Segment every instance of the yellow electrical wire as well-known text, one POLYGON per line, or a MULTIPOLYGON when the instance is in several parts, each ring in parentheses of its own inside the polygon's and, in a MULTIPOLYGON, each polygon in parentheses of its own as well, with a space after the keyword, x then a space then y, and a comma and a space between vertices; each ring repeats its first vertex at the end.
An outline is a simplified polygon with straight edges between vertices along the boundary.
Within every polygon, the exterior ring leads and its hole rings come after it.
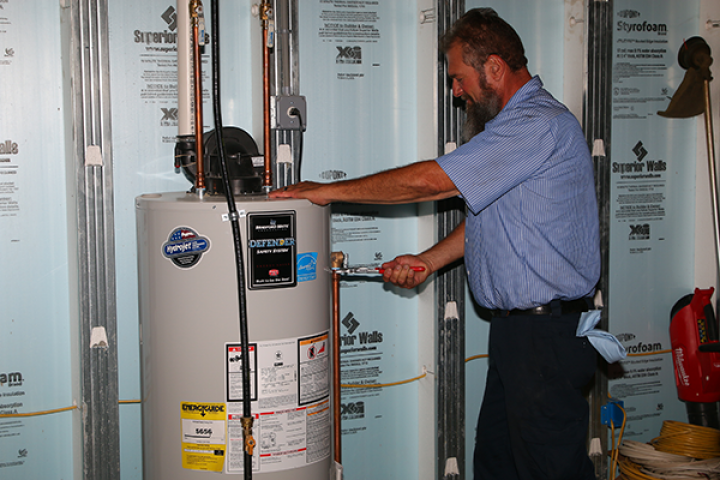
MULTIPOLYGON (((396 386, 413 382, 426 377, 427 373, 426 372, 418 376, 410 379, 390 383, 380 384, 341 384, 341 388, 376 388, 396 386)), ((79 408, 76 406, 71 407, 67 407, 59 409, 33 413, 13 414, 0 414, 0 418, 21 417, 26 417, 60 412, 79 408)), ((120 400, 119 404, 126 404, 141 403, 141 400, 120 400)))
MULTIPOLYGON (((422 375, 409 379, 401 381, 383 384, 341 384, 341 388, 377 388, 395 386, 410 383, 421 379, 427 376, 427 373, 423 373, 422 375)), ((79 407, 73 406, 75 407, 67 407, 59 409, 45 411, 32 413, 18 414, 0 414, 0 418, 20 417, 24 417, 49 414, 75 409, 79 407)), ((486 358, 490 355, 487 354, 479 354, 465 358, 465 363, 478 359, 486 358)), ((637 356, 658 354, 671 352, 671 350, 665 350, 656 352, 637 354, 628 354, 628 356, 637 356)), ((120 400, 119 404, 130 404, 141 403, 141 400, 120 400)))
POLYGON ((417 381, 427 376, 427 372, 413 378, 401 381, 391 383, 381 384, 341 384, 341 388, 374 388, 387 387, 405 384, 417 381))
POLYGON ((611 465, 611 473, 610 478, 614 480, 616 478, 615 471, 616 467, 615 460, 615 453, 619 448, 619 442, 616 448, 615 439, 614 422, 610 421, 611 435, 611 451, 610 455, 611 465))
POLYGON ((639 353, 628 353, 627 356, 630 357, 636 357, 643 356, 656 355, 670 353, 673 351, 671 349, 667 349, 665 350, 661 350, 653 352, 639 353))
POLYGON ((55 409, 36 412, 27 413, 7 414, 0 414, 0 418, 30 417, 35 416, 45 415, 57 413, 67 411, 73 410, 79 408, 76 406, 67 407, 55 409))
MULTIPOLYGON (((370 388, 375 387, 390 386, 403 383, 407 383, 421 378, 424 376, 420 376, 409 380, 397 383, 386 384, 380 385, 381 384, 367 385, 340 385, 344 388, 370 388)), ((633 354, 627 354, 628 357, 643 356, 663 354, 667 353, 671 353, 672 350, 669 349, 653 352, 633 354)), ((478 354, 466 358, 465 363, 475 360, 489 357, 489 354, 478 354)))
MULTIPOLYGON (((35 412, 22 413, 12 414, 0 414, 0 418, 11 418, 28 417, 39 416, 58 413, 78 409, 79 407, 75 405, 75 406, 66 407, 54 409, 35 412)), ((141 403, 141 400, 119 400, 118 403, 121 404, 130 404, 141 403)))
POLYGON ((700 426, 674 421, 664 421, 661 429, 660 436, 654 439, 650 443, 659 451, 700 459, 707 459, 720 457, 720 430, 708 427, 700 426))
POLYGON ((720 460, 720 430, 668 420, 663 423, 659 437, 653 439, 648 447, 658 455, 657 462, 645 453, 647 460, 641 461, 637 458, 630 459, 626 457, 618 462, 624 479, 629 480, 657 480, 661 478, 670 478, 658 473, 659 477, 650 474, 658 469, 666 469, 675 462, 678 466, 673 468, 673 474, 678 478, 711 478, 697 469, 704 461, 709 471, 716 472, 717 467, 707 463, 720 460), (665 459, 661 455, 677 458, 686 458, 687 464, 681 461, 665 459), (686 464, 688 469, 682 470, 686 464))
POLYGON ((466 363, 473 360, 482 358, 486 358, 490 355, 486 354, 481 354, 477 355, 471 356, 465 359, 465 361, 466 363))
MULTIPOLYGON (((409 379, 390 383, 380 384, 341 384, 341 388, 376 388, 396 386, 417 381, 427 376, 427 372, 424 373, 416 377, 409 379)), ((32 413, 12 414, 0 414, 0 418, 25 417, 55 413, 79 408, 76 405, 72 407, 67 407, 58 409, 32 413)), ((141 400, 120 400, 119 404, 128 404, 141 403, 141 400)))
POLYGON ((627 419, 627 415, 625 409, 621 405, 617 404, 617 407, 622 411, 623 415, 623 420, 621 425, 621 429, 618 437, 617 444, 617 448, 615 442, 615 429, 614 422, 610 419, 612 441, 611 460, 611 479, 616 479, 616 473, 619 460, 619 450, 622 440, 627 419))
POLYGON ((619 462, 620 467, 624 480, 658 480, 658 478, 642 472, 642 466, 639 465, 625 458, 619 462))
MULTIPOLYGON (((657 355, 671 353, 672 351, 670 348, 665 350, 661 350, 653 352, 639 353, 627 353, 626 355, 629 357, 637 357, 644 356, 657 355)), ((482 358, 487 358, 489 354, 481 354, 477 355, 471 356, 465 359, 466 363, 470 361, 482 358)))
MULTIPOLYGON (((623 414, 623 420, 621 426, 621 430, 618 438, 617 447, 615 441, 615 427, 614 422, 610 418, 611 436, 611 479, 615 480, 615 475, 618 463, 619 453, 619 449, 622 442, 622 438, 624 431, 627 419, 626 411, 620 404, 616 404, 618 408, 620 408, 623 414)), ((608 392, 608 398, 612 400, 612 396, 608 392)))

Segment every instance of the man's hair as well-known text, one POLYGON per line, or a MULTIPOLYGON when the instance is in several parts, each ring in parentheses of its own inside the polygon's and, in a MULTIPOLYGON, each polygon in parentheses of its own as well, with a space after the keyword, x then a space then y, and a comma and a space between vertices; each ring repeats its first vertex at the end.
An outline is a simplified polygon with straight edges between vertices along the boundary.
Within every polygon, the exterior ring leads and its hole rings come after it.
POLYGON ((440 49, 445 54, 454 44, 462 44, 463 61, 468 65, 480 71, 490 55, 498 55, 509 66, 512 71, 516 71, 526 66, 528 62, 525 56, 522 42, 516 31, 491 8, 477 8, 468 11, 452 25, 440 40, 440 49))

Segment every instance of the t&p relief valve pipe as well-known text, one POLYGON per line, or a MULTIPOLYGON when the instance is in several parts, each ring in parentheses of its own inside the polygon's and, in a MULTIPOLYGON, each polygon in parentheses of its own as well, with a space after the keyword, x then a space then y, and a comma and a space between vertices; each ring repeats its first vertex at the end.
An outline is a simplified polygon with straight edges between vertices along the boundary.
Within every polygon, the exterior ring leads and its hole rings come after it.
POLYGON ((192 30, 192 52, 194 87, 194 127, 196 158, 197 165, 196 182, 195 186, 197 195, 202 198, 205 192, 203 138, 203 115, 202 108, 203 104, 202 89, 202 79, 200 46, 204 44, 204 29, 205 31, 203 8, 202 4, 200 0, 191 0, 189 5, 192 30))
POLYGON ((341 401, 340 352, 340 322, 339 289, 341 274, 338 270, 344 267, 345 255, 341 252, 331 252, 331 258, 332 280, 332 361, 333 383, 333 421, 334 459, 337 465, 341 465, 341 401))
MULTIPOLYGON (((341 433, 341 392, 342 388, 340 366, 340 283, 342 275, 375 275, 384 273, 384 269, 380 268, 356 267, 347 267, 348 256, 342 252, 332 252, 330 260, 330 271, 332 275, 332 323, 331 327, 332 333, 332 386, 333 432, 334 468, 331 472, 331 479, 333 470, 335 479, 342 479, 342 456, 341 433)), ((415 266, 410 268, 415 271, 425 271, 424 267, 415 266)), ((424 374, 416 378, 424 378, 424 374)))
POLYGON ((273 10, 268 0, 263 0, 259 7, 259 17, 263 34, 263 110, 264 114, 263 118, 264 132, 264 171, 262 188, 265 192, 269 192, 272 187, 272 171, 270 154, 271 150, 270 123, 270 49, 274 47, 274 29, 273 10))

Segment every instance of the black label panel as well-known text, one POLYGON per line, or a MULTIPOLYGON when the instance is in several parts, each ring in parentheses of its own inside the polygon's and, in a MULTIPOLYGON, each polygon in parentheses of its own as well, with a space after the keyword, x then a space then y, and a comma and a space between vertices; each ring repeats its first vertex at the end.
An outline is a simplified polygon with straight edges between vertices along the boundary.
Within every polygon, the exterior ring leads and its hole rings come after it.
POLYGON ((296 212, 292 211, 271 213, 251 213, 247 214, 248 238, 248 250, 250 281, 248 285, 249 289, 266 288, 289 287, 296 285, 296 243, 295 222, 296 212))

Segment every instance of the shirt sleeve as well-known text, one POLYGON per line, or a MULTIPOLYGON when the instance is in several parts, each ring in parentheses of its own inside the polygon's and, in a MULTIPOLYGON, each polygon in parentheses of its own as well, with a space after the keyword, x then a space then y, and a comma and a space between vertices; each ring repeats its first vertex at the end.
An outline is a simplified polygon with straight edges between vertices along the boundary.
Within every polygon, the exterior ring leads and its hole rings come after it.
POLYGON ((553 122, 543 115, 519 115, 515 112, 502 112, 496 118, 487 123, 485 130, 454 151, 437 159, 439 165, 451 179, 460 192, 471 211, 476 214, 506 193, 546 167, 546 160, 550 158, 555 147, 555 136, 551 130, 553 122))

